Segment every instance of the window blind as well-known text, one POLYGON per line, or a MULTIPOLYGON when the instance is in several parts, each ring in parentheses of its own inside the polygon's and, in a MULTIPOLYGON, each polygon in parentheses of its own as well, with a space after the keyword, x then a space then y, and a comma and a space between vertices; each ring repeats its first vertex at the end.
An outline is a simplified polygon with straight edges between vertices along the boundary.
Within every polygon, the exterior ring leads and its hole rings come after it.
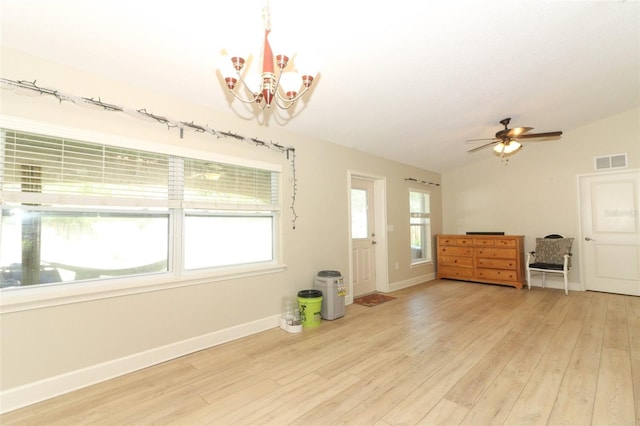
POLYGON ((276 209, 278 204, 278 173, 273 171, 252 168, 193 159, 184 159, 185 188, 184 193, 184 201, 191 205, 198 205, 204 203, 211 203, 217 207, 223 208, 240 205, 249 206, 262 210, 266 208, 272 210, 276 209))
POLYGON ((278 209, 279 173, 272 171, 163 154, 3 129, 0 150, 0 187, 5 199, 14 201, 71 204, 90 204, 156 206, 160 205, 213 208, 233 208, 278 209))
POLYGON ((418 192, 410 191, 410 218, 429 218, 430 214, 430 194, 423 192, 418 192))
POLYGON ((8 130, 3 130, 3 150, 2 191, 76 197, 97 197, 155 199, 167 199, 168 167, 168 159, 166 155, 57 138, 8 130))

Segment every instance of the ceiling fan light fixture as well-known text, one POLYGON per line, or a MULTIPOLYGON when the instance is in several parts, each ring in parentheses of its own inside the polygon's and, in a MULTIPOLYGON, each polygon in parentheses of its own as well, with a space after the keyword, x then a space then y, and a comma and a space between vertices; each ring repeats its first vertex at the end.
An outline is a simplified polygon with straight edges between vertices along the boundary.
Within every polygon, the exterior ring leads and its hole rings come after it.
POLYGON ((513 141, 501 142, 495 145, 493 149, 497 154, 511 154, 522 148, 522 146, 519 142, 511 140, 513 141))
POLYGON ((220 173, 214 172, 207 172, 203 174, 206 180, 212 180, 216 181, 220 179, 221 175, 220 173))

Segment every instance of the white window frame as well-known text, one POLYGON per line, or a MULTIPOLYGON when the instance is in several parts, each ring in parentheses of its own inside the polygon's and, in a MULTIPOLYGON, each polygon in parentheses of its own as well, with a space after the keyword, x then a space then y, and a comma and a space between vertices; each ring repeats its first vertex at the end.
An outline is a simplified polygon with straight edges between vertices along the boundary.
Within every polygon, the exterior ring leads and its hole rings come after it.
MULTIPOLYGON (((429 218, 429 231, 427 235, 423 235, 424 241, 427 246, 428 251, 427 256, 418 259, 414 259, 412 254, 410 254, 410 261, 412 267, 420 265, 433 263, 433 248, 431 231, 430 222, 430 211, 425 217, 429 218)), ((428 195, 429 199, 429 210, 431 210, 431 195, 432 195, 430 191, 416 188, 409 188, 409 193, 407 194, 407 198, 409 206, 409 241, 410 250, 412 249, 411 242, 411 229, 413 225, 411 221, 412 214, 410 205, 411 193, 418 193, 428 195)))
POLYGON ((6 313, 106 298, 223 281, 265 274, 279 273, 287 269, 282 260, 281 234, 282 230, 282 166, 278 164, 218 154, 192 149, 186 149, 162 144, 40 122, 4 115, 0 115, 1 127, 19 131, 90 142, 125 148, 135 147, 140 150, 248 167, 274 171, 279 173, 280 178, 279 191, 279 209, 274 216, 273 244, 274 261, 191 271, 182 271, 182 250, 183 244, 174 237, 181 236, 182 216, 170 213, 170 237, 169 244, 172 246, 169 271, 161 273, 78 282, 48 284, 31 287, 10 287, 0 290, 0 313, 6 313))

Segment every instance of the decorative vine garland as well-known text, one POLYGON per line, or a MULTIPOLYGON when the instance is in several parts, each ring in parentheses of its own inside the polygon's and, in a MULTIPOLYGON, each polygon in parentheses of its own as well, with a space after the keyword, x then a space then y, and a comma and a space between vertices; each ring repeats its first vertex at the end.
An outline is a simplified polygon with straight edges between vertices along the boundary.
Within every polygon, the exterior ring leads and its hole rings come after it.
POLYGON ((0 82, 3 89, 11 89, 21 91, 37 92, 41 95, 48 95, 57 98, 60 102, 68 101, 78 105, 91 105, 107 111, 123 112, 133 117, 147 120, 151 119, 166 126, 170 130, 175 128, 179 130, 181 139, 185 128, 196 132, 209 134, 218 137, 231 138, 238 141, 250 143, 255 146, 269 149, 284 153, 291 164, 292 180, 292 195, 290 208, 292 212, 292 230, 296 228, 297 215, 295 208, 297 189, 297 183, 295 159, 295 148, 283 146, 273 142, 266 142, 256 138, 250 138, 228 131, 218 131, 206 125, 201 125, 193 122, 179 121, 148 112, 145 108, 133 109, 103 102, 100 98, 96 99, 69 95, 53 89, 38 86, 36 81, 14 80, 0 78, 0 82))

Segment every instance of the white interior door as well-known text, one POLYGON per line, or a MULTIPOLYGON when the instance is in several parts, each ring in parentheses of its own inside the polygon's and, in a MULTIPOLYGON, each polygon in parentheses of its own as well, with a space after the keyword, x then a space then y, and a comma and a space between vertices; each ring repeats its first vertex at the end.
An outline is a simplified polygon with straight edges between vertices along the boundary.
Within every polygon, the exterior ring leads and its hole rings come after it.
POLYGON ((618 173, 584 176, 580 178, 581 234, 581 246, 583 255, 582 268, 586 289, 590 290, 633 295, 640 295, 640 224, 639 211, 640 189, 640 171, 627 171, 618 173))
POLYGON ((376 266, 375 262, 376 256, 375 250, 376 246, 374 215, 374 189, 373 181, 352 177, 351 184, 351 224, 353 291, 355 297, 376 291, 376 266))

